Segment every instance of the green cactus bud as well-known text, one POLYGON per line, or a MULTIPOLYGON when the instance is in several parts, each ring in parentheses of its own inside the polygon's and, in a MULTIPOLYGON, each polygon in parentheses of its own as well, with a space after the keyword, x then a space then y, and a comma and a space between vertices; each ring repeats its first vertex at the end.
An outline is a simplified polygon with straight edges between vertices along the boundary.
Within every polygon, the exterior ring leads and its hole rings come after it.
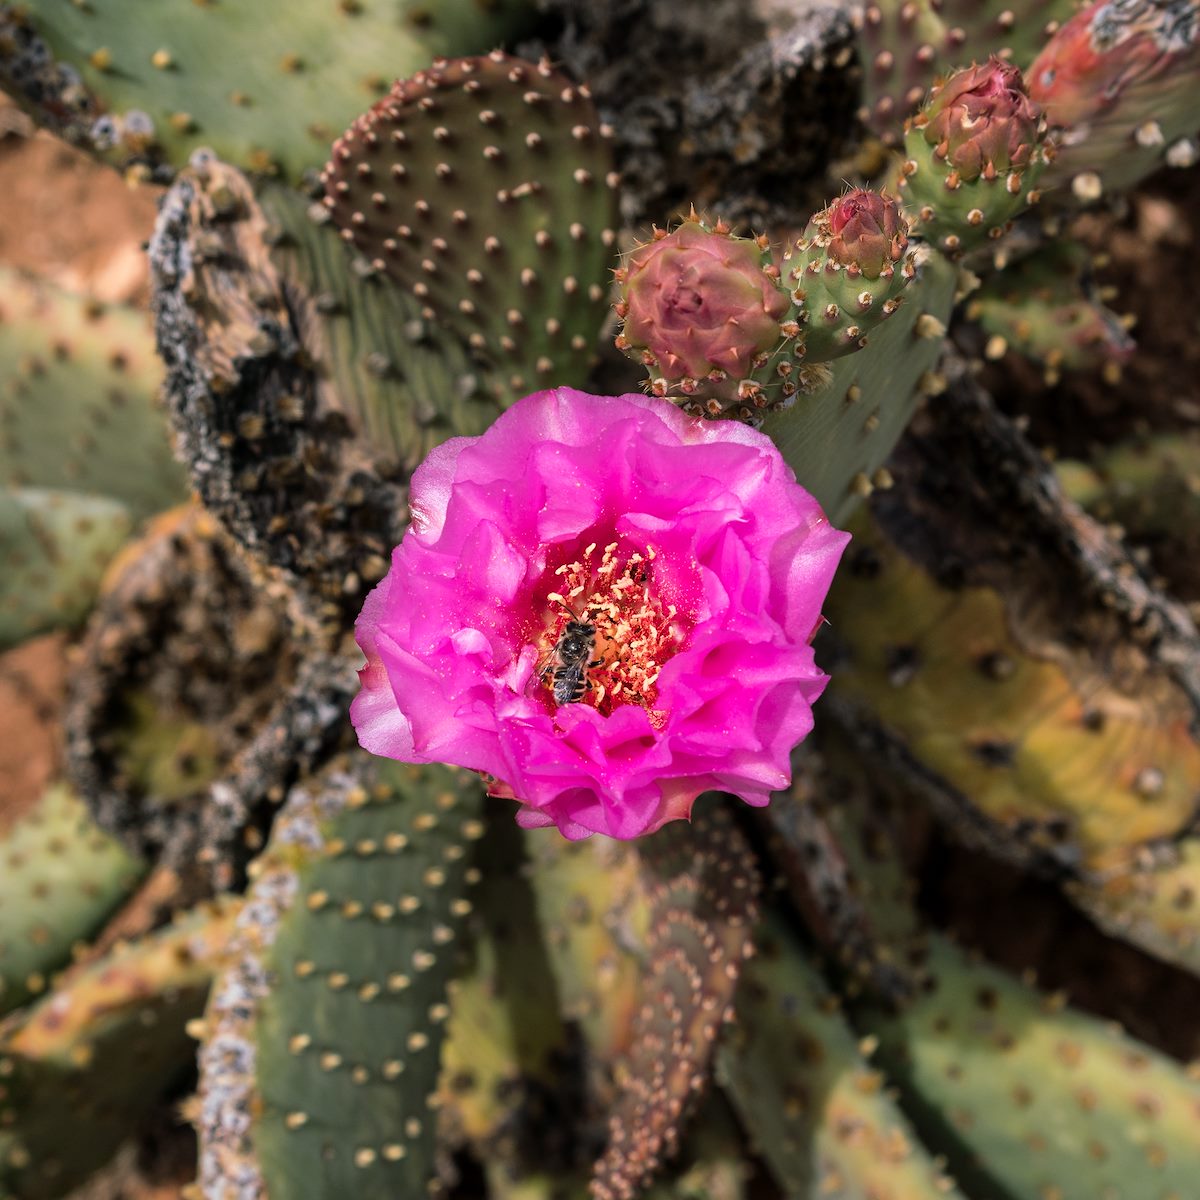
POLYGON ((735 238, 721 221, 711 228, 694 216, 670 233, 656 229, 654 238, 631 253, 617 273, 622 292, 616 309, 623 323, 615 345, 649 370, 649 391, 675 400, 697 415, 718 416, 730 411, 749 419, 772 407, 786 407, 798 392, 793 363, 796 329, 787 330, 791 300, 779 284, 780 269, 773 263, 766 239, 735 238))
POLYGON ((883 194, 860 188, 850 191, 813 216, 803 234, 785 253, 782 266, 783 282, 792 288, 800 324, 805 362, 823 362, 857 351, 868 343, 867 332, 897 311, 903 289, 916 275, 915 251, 908 251, 908 221, 895 200, 883 194))
POLYGON ((488 56, 439 62, 396 86, 338 140, 323 175, 328 209, 347 241, 418 300, 423 317, 452 327, 491 370, 498 396, 507 402, 542 387, 583 382, 595 356, 595 345, 607 306, 610 258, 615 241, 615 189, 608 130, 600 121, 587 92, 544 63, 528 63, 496 51, 488 56))
POLYGON ((232 944, 231 964, 214 986, 200 1058, 200 1187, 213 1200, 235 1187, 297 1197, 424 1195, 435 1178, 436 1114, 431 1107, 445 1022, 450 1014, 445 987, 456 970, 456 945, 466 913, 467 844, 484 830, 477 817, 483 792, 477 778, 438 767, 411 767, 357 753, 333 762, 322 775, 294 789, 273 830, 268 849, 253 869, 254 880, 232 944))
POLYGON ((1038 198, 1035 182, 1048 157, 1045 136, 1046 123, 1040 108, 1028 98, 1019 69, 993 57, 987 62, 951 74, 933 89, 928 103, 906 123, 905 158, 899 179, 905 205, 915 220, 915 230, 948 253, 959 254, 1000 236, 1017 213, 1038 198))
POLYGON ((0 834, 0 854, 5 868, 0 873, 0 1015, 45 990, 53 972, 67 963, 76 944, 91 936, 135 885, 145 867, 95 824, 86 808, 64 784, 55 784, 0 834))

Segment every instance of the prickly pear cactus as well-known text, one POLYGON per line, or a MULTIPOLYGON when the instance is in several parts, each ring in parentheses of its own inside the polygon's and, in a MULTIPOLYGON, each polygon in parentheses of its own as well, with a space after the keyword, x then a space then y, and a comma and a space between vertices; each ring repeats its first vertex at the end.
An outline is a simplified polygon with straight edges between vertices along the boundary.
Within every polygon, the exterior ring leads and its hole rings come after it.
MULTIPOLYGON (((1134 275, 1166 279, 1163 245, 1186 247, 1186 178, 1110 216, 1068 211, 1187 151, 1197 73, 1195 0, 1086 5, 935 0, 862 6, 856 65, 849 6, 717 4, 702 23, 670 1, 538 6, 524 43, 524 4, 261 4, 41 0, 0 7, 0 77, 46 124, 164 190, 150 252, 158 365, 139 319, 0 276, 0 538, 0 642, 58 623, 87 626, 68 654, 67 769, 87 812, 56 787, 28 814, 0 802, 0 1005, 18 1005, 0 1024, 0 1200, 64 1196, 129 1140, 142 1140, 97 1188, 137 1193, 126 1164, 160 1154, 165 1112, 185 1113, 200 1135, 189 1194, 213 1199, 442 1196, 449 1200, 1180 1200, 1194 1187, 1200 1095, 1184 1066, 1149 1043, 1200 1049, 1187 1003, 1164 1018, 1091 981, 1086 1002, 1130 1020, 1128 1035, 960 949, 942 932, 987 890, 986 872, 951 886, 986 852, 1079 927, 1090 916, 1170 995, 1196 996, 1200 668, 1193 407, 1184 395, 1140 410, 1112 366, 1136 352, 1093 285, 1085 242, 1129 266, 1128 241, 1149 224, 1163 239, 1134 275), (831 680, 784 790, 759 812, 707 795, 693 814, 633 843, 521 828, 477 776, 353 751, 354 620, 410 521, 409 480, 448 439, 484 433, 529 391, 562 385, 627 392, 639 384, 704 421, 749 421, 776 442, 801 483, 854 538, 814 647, 831 680), (810 173, 811 148, 850 144, 829 113, 860 70, 864 107, 884 140, 909 120, 899 161, 875 139, 810 173), (1017 387, 992 399, 978 381, 1018 378, 1009 350, 1038 359, 1068 410, 1109 417, 1080 432, 1051 404, 1037 414, 1017 387), (161 382, 180 467, 172 465, 154 395, 161 382), (1032 428, 1075 458, 1056 468, 1032 428), (635 82, 628 62, 672 63, 635 82), (1052 219, 1030 207, 1049 184, 1052 219)), ((1038 949, 998 906, 980 941, 1024 962, 1038 949)))

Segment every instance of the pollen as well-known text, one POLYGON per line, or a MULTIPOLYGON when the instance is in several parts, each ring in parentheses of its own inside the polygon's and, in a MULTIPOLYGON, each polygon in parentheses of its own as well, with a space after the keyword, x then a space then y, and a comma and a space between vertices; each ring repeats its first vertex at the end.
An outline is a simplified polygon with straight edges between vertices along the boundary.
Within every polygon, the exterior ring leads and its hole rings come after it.
POLYGON ((636 704, 645 708, 656 726, 665 721, 666 715, 657 708, 659 675, 666 661, 682 647, 683 634, 676 605, 664 601, 656 576, 656 552, 652 546, 641 549, 623 547, 620 539, 601 548, 596 542, 585 546, 577 559, 558 566, 552 575, 553 589, 546 594, 546 627, 538 642, 541 684, 554 698, 556 670, 568 664, 563 652, 568 625, 582 623, 594 629, 594 643, 586 659, 578 665, 583 690, 578 699, 608 717, 622 704, 636 704))

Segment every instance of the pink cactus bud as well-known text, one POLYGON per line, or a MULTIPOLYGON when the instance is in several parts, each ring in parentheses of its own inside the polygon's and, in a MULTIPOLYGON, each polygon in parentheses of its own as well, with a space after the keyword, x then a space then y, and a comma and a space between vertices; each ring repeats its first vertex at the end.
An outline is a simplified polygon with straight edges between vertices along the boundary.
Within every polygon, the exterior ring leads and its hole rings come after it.
POLYGON ((651 350, 665 379, 704 378, 716 367, 736 379, 750 373, 755 357, 774 348, 780 341, 780 322, 789 308, 788 298, 766 268, 771 265, 756 241, 707 230, 699 222, 687 221, 676 230, 635 250, 628 260, 623 302, 627 307, 623 335, 630 344, 651 350))
POLYGON ((896 199, 867 189, 857 188, 842 196, 814 218, 818 225, 825 224, 830 238, 827 249, 828 257, 847 267, 856 266, 868 279, 876 279, 889 267, 901 259, 908 243, 908 224, 896 199))
POLYGON ((936 89, 923 115, 925 140, 957 171, 962 182, 972 182, 981 175, 1026 167, 1038 142, 1041 108, 1028 97, 1019 69, 993 56, 988 62, 953 73, 936 89))

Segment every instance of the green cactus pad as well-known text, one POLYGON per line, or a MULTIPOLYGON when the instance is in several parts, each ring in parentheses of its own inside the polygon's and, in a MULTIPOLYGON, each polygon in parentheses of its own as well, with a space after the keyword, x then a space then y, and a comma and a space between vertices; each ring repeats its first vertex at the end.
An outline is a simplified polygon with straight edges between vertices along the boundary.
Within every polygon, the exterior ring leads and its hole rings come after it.
POLYGON ((917 109, 937 77, 952 68, 994 53, 1023 67, 1031 60, 1059 23, 1074 11, 1074 0, 874 0, 856 18, 860 56, 863 63, 863 105, 859 116, 889 145, 900 144, 904 119, 917 109))
POLYGON ((756 957, 748 964, 736 997, 737 1025, 717 1055, 717 1078, 735 1105, 755 1149, 765 1157, 785 1195, 796 1200, 819 1196, 831 1200, 962 1200, 962 1194, 945 1174, 944 1167, 923 1147, 877 1071, 867 1062, 863 1048, 814 967, 781 920, 774 920, 756 957))
POLYGON ((253 172, 279 172, 291 180, 324 162, 331 139, 396 76, 422 68, 435 55, 486 50, 526 25, 529 6, 520 0, 446 0, 434 6, 415 0, 384 4, 338 0, 300 6, 280 0, 262 0, 251 8, 202 0, 162 0, 148 7, 139 0, 93 0, 85 4, 40 0, 15 17, 16 6, 0 5, 14 31, 0 48, 0 79, 54 128, 119 165, 147 159, 181 167, 197 147, 210 147, 221 157, 253 172))
POLYGON ((1089 265, 1085 250, 1069 242, 1057 242, 989 277, 967 303, 966 317, 977 322, 988 339, 984 357, 996 360, 1010 349, 1046 367, 1047 382, 1055 383, 1063 370, 1079 370, 1127 361, 1135 346, 1119 317, 1104 306, 1089 281, 1089 265))
POLYGON ((540 931, 533 893, 523 868, 520 834, 509 813, 498 807, 489 811, 489 829, 476 854, 481 879, 472 896, 473 959, 469 969, 449 984, 450 1010, 442 1052, 438 1093, 439 1126, 444 1143, 456 1148, 467 1145, 499 1176, 523 1177, 545 1166, 547 1156, 561 1160, 575 1133, 568 1115, 571 1097, 562 1094, 574 1082, 564 1064, 573 1063, 568 1032, 560 1014, 559 996, 540 931))
POLYGON ((34 634, 57 628, 70 628, 81 622, 95 601, 106 566, 132 532, 134 520, 126 505, 108 497, 35 488, 0 491, 0 558, 5 564, 0 580, 0 648, 10 646, 34 634))
POLYGON ((108 496, 124 504, 139 519, 179 502, 188 494, 183 470, 173 457, 164 416, 155 400, 163 370, 154 350, 153 334, 143 313, 119 306, 108 306, 37 283, 16 272, 0 268, 0 485, 54 489, 108 496))
POLYGON ((344 237, 420 302, 424 318, 451 326, 492 369, 502 398, 513 399, 542 387, 582 383, 594 358, 596 340, 606 314, 615 232, 615 187, 608 138, 587 93, 544 63, 537 66, 496 52, 489 56, 445 61, 396 84, 389 96, 361 117, 336 144, 324 177, 329 208, 344 237))
POLYGON ((144 867, 113 839, 97 827, 83 804, 62 783, 51 787, 7 829, 0 830, 0 1014, 5 1012, 48 987, 51 972, 67 964, 76 945, 91 936, 135 885, 144 867))
POLYGON ((890 482, 884 465, 923 397, 935 394, 941 385, 935 372, 954 300, 957 273, 941 255, 927 250, 918 256, 918 276, 907 288, 903 306, 871 334, 867 347, 830 364, 811 368, 823 374, 824 385, 813 395, 801 397, 789 411, 768 416, 763 426, 801 482, 816 497, 834 524, 841 523, 866 495, 890 482))
POLYGON ((108 1160, 174 1084, 186 1079, 194 1054, 186 1024, 201 1013, 212 976, 232 929, 235 904, 227 902, 180 915, 170 927, 71 971, 43 1001, 0 1024, 0 1200, 49 1200, 64 1195, 108 1160))
POLYGON ((1188 1196, 1194 1192, 1200 1140, 1200 1082, 1174 1061, 1129 1037, 1113 1024, 1065 1006, 1062 997, 1044 995, 994 967, 971 961, 963 951, 941 937, 932 939, 928 968, 934 983, 930 991, 897 1016, 872 1015, 865 1020, 880 1040, 878 1059, 896 1084, 926 1142, 942 1150, 971 1195, 1089 1200, 1110 1196, 1155 1200, 1188 1196))
POLYGON ((294 791, 274 827, 268 851, 252 870, 253 884, 237 930, 233 963, 214 987, 201 1059, 200 1120, 200 1184, 205 1197, 224 1197, 231 1188, 266 1189, 275 1200, 312 1196, 387 1197, 424 1194, 433 1177, 437 1118, 428 1101, 437 1084, 440 1047, 447 1018, 446 982, 455 973, 460 926, 470 907, 463 894, 468 872, 468 843, 484 831, 477 817, 483 790, 477 778, 438 767, 409 767, 356 753, 294 791))
POLYGON ((1099 873, 1126 868, 1141 844, 1176 835, 1191 822, 1200 781, 1200 751, 1191 734, 1192 712, 1184 697, 1152 673, 1118 680, 1104 657, 1086 648, 1067 655, 1061 633, 1039 628, 1035 615, 990 587, 948 588, 937 583, 923 568, 887 543, 866 517, 855 524, 853 549, 825 608, 848 656, 834 671, 830 692, 896 735, 921 767, 946 781, 963 802, 964 833, 981 815, 995 823, 988 837, 999 848, 1007 838, 1018 838, 1026 853, 1046 855, 1061 864, 1099 873))
POLYGON ((637 948, 643 964, 641 1003, 634 1016, 630 1046, 617 1075, 622 1083, 609 1119, 609 1143, 594 1169, 590 1195, 596 1200, 626 1200, 677 1153, 684 1122, 703 1088, 721 1025, 733 1016, 731 1003, 743 960, 750 955, 758 910, 759 877, 750 848, 727 809, 714 795, 700 805, 690 824, 675 822, 638 842, 646 923, 644 939, 637 948))
POLYGON ((1099 520, 1122 527, 1128 541, 1148 551, 1154 570, 1165 579, 1172 592, 1187 602, 1200 601, 1200 556, 1196 541, 1200 526, 1200 439, 1186 432, 1141 438, 1112 447, 1097 455, 1090 465, 1065 459, 1055 469, 1065 491, 1099 520))
POLYGON ((329 405, 341 407, 353 421, 357 436, 381 462, 391 458, 409 472, 446 436, 478 436, 490 426, 498 411, 493 391, 480 365, 472 363, 459 339, 422 318, 420 303, 378 272, 361 269, 366 263, 348 255, 325 210, 284 185, 268 184, 259 187, 258 200, 269 224, 266 232, 273 260, 293 286, 291 301, 304 312, 305 352, 316 368, 318 387, 329 392, 329 405))

